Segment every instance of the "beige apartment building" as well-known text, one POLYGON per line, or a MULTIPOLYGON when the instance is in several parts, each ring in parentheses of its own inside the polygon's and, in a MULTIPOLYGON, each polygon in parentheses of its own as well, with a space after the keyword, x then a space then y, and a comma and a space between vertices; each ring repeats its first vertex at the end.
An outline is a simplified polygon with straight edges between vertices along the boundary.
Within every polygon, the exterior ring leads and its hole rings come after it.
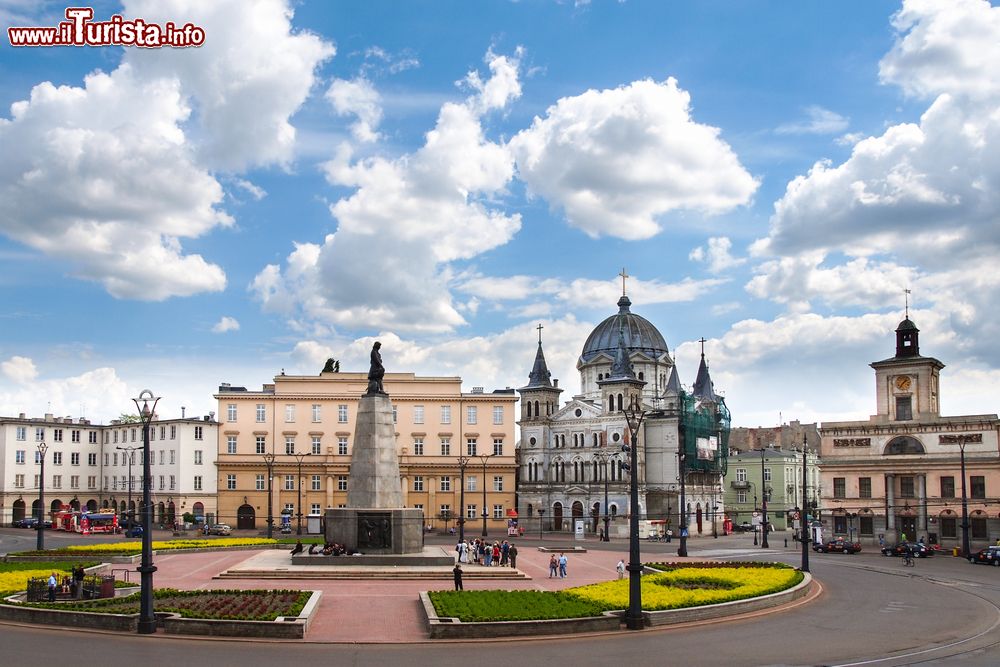
MULTIPOLYGON (((268 514, 268 473, 265 455, 273 454, 271 496, 275 531, 286 516, 295 530, 301 512, 303 533, 307 531, 307 516, 346 505, 358 402, 368 387, 366 373, 324 372, 316 376, 278 376, 258 392, 222 383, 216 396, 220 422, 217 459, 219 520, 240 529, 266 530, 268 514)), ((485 393, 479 386, 463 394, 460 377, 420 377, 410 373, 387 373, 383 381, 393 406, 401 481, 405 506, 424 510, 425 523, 438 530, 453 526, 458 515, 467 517, 466 530, 481 529, 485 505, 489 535, 506 535, 508 512, 515 509, 515 410, 517 398, 512 388, 485 393), (469 457, 464 473, 464 508, 462 504, 462 475, 458 457, 469 457)))

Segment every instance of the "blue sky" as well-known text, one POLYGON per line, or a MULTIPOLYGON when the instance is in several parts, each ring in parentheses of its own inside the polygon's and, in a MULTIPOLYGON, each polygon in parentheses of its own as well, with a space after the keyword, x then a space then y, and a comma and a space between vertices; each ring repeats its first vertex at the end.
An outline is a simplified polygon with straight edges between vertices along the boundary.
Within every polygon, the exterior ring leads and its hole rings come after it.
MULTIPOLYGON (((1000 9, 984 0, 811 3, 763 2, 161 2, 95 3, 98 21, 117 13, 158 23, 189 21, 206 29, 206 45, 194 49, 21 48, 0 44, 0 276, 0 414, 54 414, 107 419, 129 408, 128 398, 147 386, 163 397, 163 413, 214 410, 212 394, 221 381, 256 388, 279 372, 316 374, 330 355, 346 370, 364 370, 372 339, 379 338, 388 370, 464 377, 466 387, 522 386, 533 360, 537 323, 543 323, 546 356, 562 387, 577 391, 576 358, 591 328, 614 312, 624 266, 634 310, 658 326, 677 359, 682 383, 693 382, 702 335, 717 390, 725 394, 737 426, 865 417, 875 411, 871 361, 891 356, 906 288, 925 354, 943 360, 942 405, 945 414, 996 413, 1000 359, 995 350, 1000 162, 1000 9)), ((3 26, 56 25, 67 5, 0 0, 3 26)))

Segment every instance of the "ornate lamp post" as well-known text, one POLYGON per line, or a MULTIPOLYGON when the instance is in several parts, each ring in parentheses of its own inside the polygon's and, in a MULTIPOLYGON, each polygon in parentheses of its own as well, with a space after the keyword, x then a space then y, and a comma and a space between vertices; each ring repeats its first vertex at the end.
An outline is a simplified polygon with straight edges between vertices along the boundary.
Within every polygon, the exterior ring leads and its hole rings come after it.
POLYGON ((678 556, 683 557, 687 557, 688 516, 686 498, 686 452, 684 449, 683 430, 682 432, 680 448, 678 453, 681 490, 679 512, 679 541, 678 556))
POLYGON ((138 634, 153 634, 156 629, 156 620, 153 608, 153 573, 157 570, 152 561, 152 520, 150 454, 150 424, 154 416, 159 397, 155 397, 150 390, 145 389, 134 400, 142 424, 143 446, 143 495, 142 518, 143 527, 141 565, 136 569, 140 572, 141 583, 140 598, 140 611, 138 629, 138 634), (148 404, 152 401, 152 407, 148 404))
POLYGON ((36 550, 40 551, 44 550, 44 518, 45 514, 44 507, 44 491, 45 469, 45 455, 48 447, 44 441, 37 443, 37 449, 39 456, 40 467, 39 486, 38 513, 38 518, 36 526, 37 533, 36 544, 36 550))
POLYGON ((544 522, 543 522, 545 511, 544 509, 538 509, 539 519, 539 536, 540 542, 543 537, 543 528, 544 522))
POLYGON ((459 455, 458 461, 460 472, 460 504, 457 522, 459 526, 459 543, 464 542, 464 529, 466 509, 465 506, 465 474, 466 468, 471 459, 471 456, 459 455))
POLYGON ((802 508, 800 513, 801 541, 802 552, 800 570, 803 572, 809 572, 809 556, 810 528, 807 524, 808 509, 807 490, 808 485, 807 468, 807 462, 806 437, 803 433, 803 441, 802 456, 803 460, 802 475, 802 508))
POLYGON ((644 621, 642 614, 641 591, 641 576, 643 568, 640 558, 639 523, 638 464, 637 454, 639 432, 645 413, 634 396, 628 407, 624 410, 630 434, 630 445, 623 445, 630 452, 630 462, 629 467, 630 479, 630 561, 627 568, 630 574, 629 583, 629 605, 625 615, 626 627, 631 630, 643 629, 644 621))
POLYGON ((490 457, 492 457, 492 454, 483 454, 478 456, 482 462, 483 468, 483 497, 482 501, 483 505, 482 512, 483 525, 482 532, 482 537, 488 537, 487 524, 488 513, 487 502, 487 485, 486 481, 487 477, 487 462, 490 457))
MULTIPOLYGON (((753 518, 753 514, 757 513, 757 489, 756 484, 752 481, 748 480, 748 484, 750 484, 753 488, 753 509, 751 513, 751 518, 753 518)), ((757 527, 751 519, 751 523, 753 531, 753 545, 758 547, 757 527)))
POLYGON ((965 456, 965 446, 972 438, 967 435, 963 434, 957 436, 960 449, 960 461, 962 482, 961 483, 962 521, 962 557, 968 557, 971 552, 969 533, 968 502, 967 501, 967 480, 965 456))
POLYGON ((297 527, 296 534, 301 536, 302 532, 301 529, 302 507, 301 483, 302 479, 302 464, 304 458, 311 455, 311 452, 304 452, 306 453, 292 454, 292 455, 297 461, 298 470, 297 485, 298 492, 297 497, 297 527))
POLYGON ((603 516, 604 531, 602 541, 610 542, 609 533, 609 481, 608 477, 609 469, 609 453, 605 450, 595 452, 594 456, 601 465, 601 469, 603 473, 604 489, 603 516))
POLYGON ((128 465, 128 501, 126 517, 126 535, 128 536, 129 530, 134 526, 135 520, 132 499, 133 479, 132 472, 132 466, 134 462, 134 452, 143 448, 140 446, 132 446, 126 447, 120 446, 116 446, 116 450, 124 450, 128 465))
POLYGON ((761 493, 762 515, 762 529, 761 548, 765 549, 769 548, 768 537, 767 497, 767 489, 764 478, 765 468, 765 451, 762 447, 761 452, 761 466, 762 476, 761 493))
POLYGON ((267 495, 268 499, 267 522, 267 530, 266 534, 268 538, 272 538, 273 534, 273 497, 272 493, 273 469, 275 458, 275 454, 270 452, 262 454, 267 470, 267 495))

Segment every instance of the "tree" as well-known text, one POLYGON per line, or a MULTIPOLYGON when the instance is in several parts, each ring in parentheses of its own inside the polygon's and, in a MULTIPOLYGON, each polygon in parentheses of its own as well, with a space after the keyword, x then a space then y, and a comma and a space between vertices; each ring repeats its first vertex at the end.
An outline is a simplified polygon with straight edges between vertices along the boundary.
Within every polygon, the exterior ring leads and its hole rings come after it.
POLYGON ((124 424, 140 423, 141 420, 138 414, 121 413, 117 419, 118 422, 124 424))

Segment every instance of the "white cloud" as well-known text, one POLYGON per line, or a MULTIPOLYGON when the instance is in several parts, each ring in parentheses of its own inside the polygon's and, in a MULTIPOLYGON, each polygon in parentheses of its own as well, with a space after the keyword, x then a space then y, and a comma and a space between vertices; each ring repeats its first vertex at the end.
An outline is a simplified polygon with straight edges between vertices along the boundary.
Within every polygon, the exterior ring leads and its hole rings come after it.
POLYGON ((0 371, 11 380, 18 384, 24 384, 34 380, 37 376, 38 372, 32 359, 21 356, 13 356, 8 360, 0 363, 0 371))
POLYGON ((791 135, 806 134, 831 134, 842 132, 848 127, 849 119, 832 111, 819 106, 809 106, 805 110, 808 119, 784 124, 775 129, 775 134, 787 134, 791 135))
POLYGON ((253 198, 253 199, 258 201, 267 196, 267 193, 261 188, 248 180, 240 178, 234 178, 233 182, 236 186, 250 194, 253 198))
POLYGON ((46 413, 62 416, 92 416, 96 412, 98 419, 107 420, 125 411, 135 411, 130 398, 139 392, 129 388, 112 367, 102 367, 73 376, 36 380, 14 388, 0 386, 0 414, 13 415, 24 413, 29 416, 39 417, 46 413))
POLYGON ((337 156, 326 165, 327 178, 332 184, 354 188, 354 193, 330 206, 339 227, 320 244, 297 244, 284 271, 276 264, 265 267, 250 286, 266 309, 354 329, 384 327, 407 331, 446 332, 465 322, 448 292, 449 262, 473 257, 508 242, 521 227, 520 215, 507 215, 491 201, 502 194, 513 176, 513 160, 504 146, 485 138, 479 113, 511 98, 516 88, 510 80, 512 59, 494 55, 489 65, 494 77, 504 77, 500 84, 476 79, 480 92, 462 104, 444 103, 434 128, 426 134, 426 144, 412 154, 393 159, 374 157, 351 163, 352 147, 342 146, 337 156))
POLYGON ((563 98, 548 109, 544 118, 536 117, 531 127, 518 133, 509 143, 517 158, 518 173, 533 194, 544 198, 554 207, 562 208, 569 223, 593 237, 610 236, 633 240, 648 238, 662 230, 661 217, 672 211, 693 210, 708 214, 718 214, 749 202, 758 184, 742 166, 732 149, 719 137, 719 129, 695 122, 691 117, 690 96, 671 78, 661 84, 647 79, 611 90, 590 90, 578 96, 563 98))
POLYGON ((231 331, 238 331, 240 328, 240 324, 235 318, 227 316, 222 316, 221 318, 212 328, 212 333, 225 333, 231 331))
POLYGON ((355 140, 362 142, 371 142, 379 139, 379 135, 376 130, 382 118, 382 110, 380 104, 380 96, 372 84, 362 77, 352 80, 336 79, 332 82, 325 95, 327 99, 339 115, 353 115, 358 118, 350 127, 355 140))
POLYGON ((156 22, 192 22, 206 30, 206 43, 197 49, 126 49, 125 62, 132 65, 140 79, 162 78, 179 80, 183 95, 192 97, 195 118, 201 130, 197 148, 201 159, 214 168, 239 171, 251 166, 290 162, 295 144, 295 129, 289 120, 306 99, 315 80, 315 69, 334 54, 335 48, 312 33, 291 28, 293 12, 288 0, 261 0, 251 3, 234 0, 200 3, 183 0, 127 0, 124 14, 156 22))
POLYGON ((707 262, 709 271, 716 274, 744 263, 746 259, 733 257, 730 253, 732 243, 728 237, 711 237, 707 243, 707 247, 698 246, 689 253, 689 260, 700 262, 707 262))

